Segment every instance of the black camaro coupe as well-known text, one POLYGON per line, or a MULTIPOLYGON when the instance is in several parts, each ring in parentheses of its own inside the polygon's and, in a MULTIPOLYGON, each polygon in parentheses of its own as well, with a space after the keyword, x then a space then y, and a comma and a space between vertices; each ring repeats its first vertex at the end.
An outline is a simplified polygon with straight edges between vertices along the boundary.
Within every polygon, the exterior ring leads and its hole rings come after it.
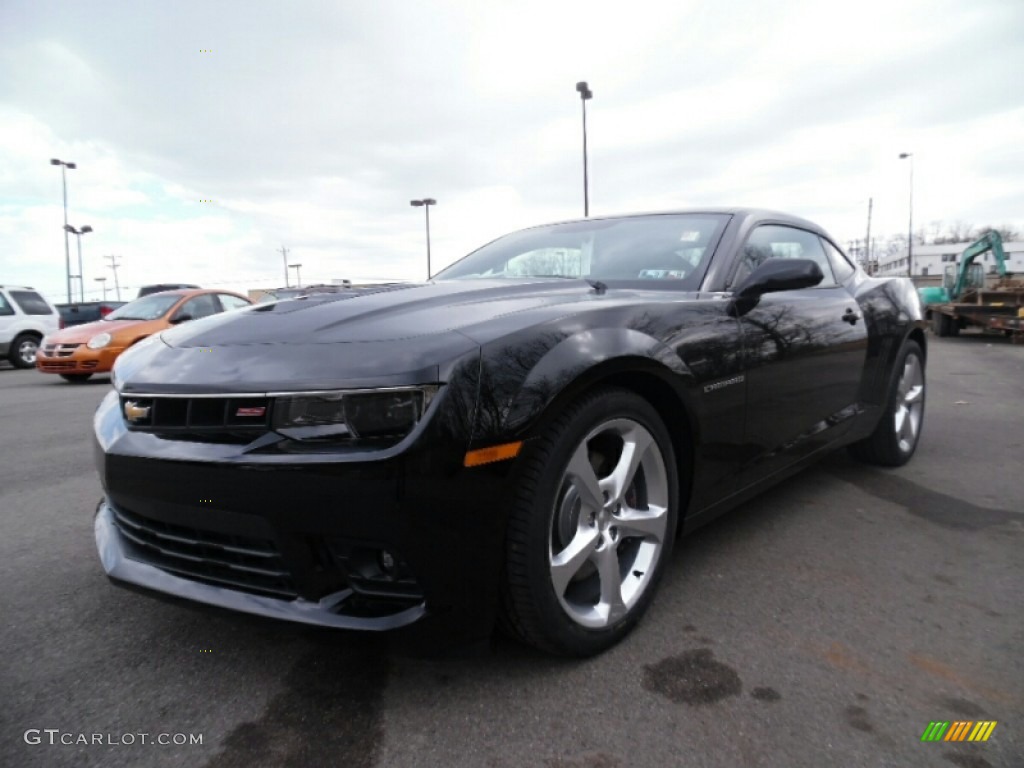
POLYGON ((424 283, 377 286, 266 304, 189 323, 142 342, 117 360, 111 391, 95 413, 96 458, 105 494, 95 517, 95 536, 104 569, 116 583, 251 613, 325 626, 365 630, 442 628, 450 639, 486 639, 497 624, 528 643, 554 653, 589 656, 613 645, 635 626, 654 594, 677 537, 843 445, 865 461, 896 467, 912 457, 921 431, 925 398, 925 335, 919 298, 908 279, 867 277, 820 227, 801 219, 764 210, 729 209, 586 219, 532 228, 496 239, 424 283))

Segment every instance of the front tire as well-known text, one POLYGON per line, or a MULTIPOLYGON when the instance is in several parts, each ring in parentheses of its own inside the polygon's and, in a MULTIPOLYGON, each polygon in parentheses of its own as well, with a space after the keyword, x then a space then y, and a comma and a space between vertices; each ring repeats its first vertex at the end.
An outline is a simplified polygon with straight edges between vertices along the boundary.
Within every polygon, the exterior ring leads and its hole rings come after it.
POLYGON ((31 368, 35 366, 40 337, 30 333, 24 333, 15 338, 11 346, 9 354, 9 360, 15 367, 25 369, 31 368))
POLYGON ((524 642, 553 653, 581 657, 599 653, 621 640, 636 624, 651 601, 671 554, 676 528, 678 501, 678 477, 670 435, 654 408, 637 394, 619 388, 592 392, 571 405, 530 446, 519 475, 519 489, 509 523, 503 596, 503 625, 524 642))
POLYGON ((925 371, 923 354, 920 347, 915 341, 907 340, 897 360, 896 371, 890 389, 886 408, 874 432, 867 438, 850 446, 850 454, 864 462, 891 467, 902 466, 908 462, 915 452, 923 424, 925 401, 925 371))

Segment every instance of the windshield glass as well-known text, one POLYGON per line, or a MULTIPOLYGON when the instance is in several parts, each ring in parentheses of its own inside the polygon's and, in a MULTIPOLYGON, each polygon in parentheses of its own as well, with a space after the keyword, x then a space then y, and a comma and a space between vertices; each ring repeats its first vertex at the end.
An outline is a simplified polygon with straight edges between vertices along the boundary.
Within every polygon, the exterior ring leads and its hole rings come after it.
POLYGON ((107 321, 124 320, 153 320, 161 317, 181 298, 181 294, 154 294, 128 303, 115 311, 102 318, 107 321))
POLYGON ((699 280, 728 217, 720 214, 667 214, 594 220, 537 227, 510 234, 484 246, 438 274, 436 280, 542 277, 562 277, 604 280, 685 280, 688 285, 699 280))

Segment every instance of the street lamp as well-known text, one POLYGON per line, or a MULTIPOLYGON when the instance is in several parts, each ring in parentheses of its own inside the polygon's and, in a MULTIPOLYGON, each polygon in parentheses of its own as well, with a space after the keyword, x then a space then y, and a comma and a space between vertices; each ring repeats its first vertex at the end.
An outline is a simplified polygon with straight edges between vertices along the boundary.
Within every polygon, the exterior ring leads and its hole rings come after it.
POLYGON ((296 269, 296 287, 301 289, 301 274, 300 269, 302 265, 301 263, 295 263, 288 266, 291 268, 296 269))
POLYGON ((586 106, 586 101, 592 98, 593 94, 589 88, 587 82, 582 81, 576 83, 576 91, 580 94, 582 109, 583 151, 583 170, 584 192, 584 210, 585 218, 589 216, 588 162, 587 151, 586 106))
POLYGON ((910 159, 909 188, 909 212, 908 235, 908 277, 912 277, 912 251, 913 229, 912 225, 913 219, 913 153, 908 153, 904 152, 899 154, 899 159, 910 159))
POLYGON ((95 281, 100 282, 102 287, 102 291, 103 301, 106 301, 106 293, 107 289, 105 284, 107 279, 106 277, 99 277, 94 279, 95 281))
POLYGON ((434 198, 424 198, 423 199, 411 200, 410 205, 416 207, 425 207, 427 262, 427 279, 429 280, 431 276, 431 257, 430 234, 430 230, 429 207, 438 203, 434 198))
POLYGON ((71 303, 71 285, 70 264, 69 245, 67 233, 67 202, 66 179, 66 168, 74 169, 78 166, 73 162, 67 162, 54 158, 50 160, 51 165, 61 166, 62 174, 63 199, 65 235, 66 274, 67 302, 71 303))
POLYGON ((80 287, 80 301, 84 302, 84 282, 83 267, 81 247, 81 235, 94 231, 88 224, 78 229, 66 224, 64 228, 66 233, 71 233, 77 235, 78 264, 79 270, 78 276, 80 287))

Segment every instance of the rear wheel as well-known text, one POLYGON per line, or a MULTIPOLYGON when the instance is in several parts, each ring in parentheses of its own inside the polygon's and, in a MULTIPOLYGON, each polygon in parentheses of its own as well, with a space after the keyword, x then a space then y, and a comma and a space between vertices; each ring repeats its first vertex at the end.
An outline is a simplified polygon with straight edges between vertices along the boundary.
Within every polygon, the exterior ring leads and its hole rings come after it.
POLYGON ((633 628, 651 600, 671 553, 677 520, 678 481, 671 439, 658 414, 648 402, 627 390, 611 389, 595 392, 574 403, 530 447, 521 470, 519 492, 510 521, 507 543, 503 611, 504 625, 525 642, 554 653, 577 656, 593 655, 615 644, 633 628))
POLYGON ((932 329, 935 334, 940 337, 947 337, 957 335, 959 331, 959 327, 957 321, 948 315, 940 312, 935 312, 932 316, 932 329))
POLYGON ((60 374, 61 378, 70 383, 83 383, 91 378, 92 374, 60 374))
POLYGON ((925 401, 925 384, 924 361, 920 346, 915 341, 907 340, 897 361, 897 374, 892 382, 885 412, 871 436, 850 446, 850 451, 856 458, 869 463, 885 466, 900 466, 908 462, 915 452, 923 424, 925 401))
POLYGON ((14 341, 11 346, 9 357, 10 362, 16 367, 25 369, 34 367, 36 360, 40 338, 33 334, 20 334, 14 341))

